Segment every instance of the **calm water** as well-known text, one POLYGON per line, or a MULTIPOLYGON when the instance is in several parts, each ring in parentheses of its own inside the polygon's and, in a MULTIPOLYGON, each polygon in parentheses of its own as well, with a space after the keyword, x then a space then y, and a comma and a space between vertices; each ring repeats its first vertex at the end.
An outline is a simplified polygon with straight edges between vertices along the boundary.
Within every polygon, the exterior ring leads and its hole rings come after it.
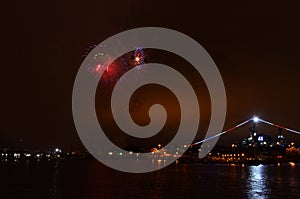
POLYGON ((59 162, 49 161, 42 161, 38 162, 34 161, 21 162, 5 161, 0 162, 0 199, 10 198, 35 199, 85 199, 118 198, 257 198, 300 198, 300 164, 293 165, 287 164, 276 165, 244 166, 215 165, 211 164, 175 164, 161 170, 155 172, 144 174, 128 174, 115 171, 104 166, 94 160, 67 160, 59 162))

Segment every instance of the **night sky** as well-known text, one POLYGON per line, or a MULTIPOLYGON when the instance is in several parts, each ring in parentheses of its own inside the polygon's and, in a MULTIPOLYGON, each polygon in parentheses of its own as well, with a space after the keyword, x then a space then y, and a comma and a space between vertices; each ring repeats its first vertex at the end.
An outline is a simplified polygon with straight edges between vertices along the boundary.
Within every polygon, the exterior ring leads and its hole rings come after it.
MULTIPOLYGON (((4 14, 4 21, 2 25, 4 58, 1 69, 1 107, 0 148, 7 147, 43 148, 60 146, 66 150, 83 148, 74 126, 72 114, 72 90, 77 71, 84 59, 83 55, 87 47, 101 42, 112 35, 133 28, 148 26, 155 26, 173 29, 181 32, 191 37, 201 44, 209 53, 217 65, 223 78, 227 93, 228 109, 224 130, 251 117, 255 114, 267 120, 295 129, 300 131, 300 120, 298 116, 300 111, 300 85, 299 81, 300 71, 300 37, 300 19, 299 6, 292 2, 258 1, 147 1, 125 0, 123 1, 42 1, 30 2, 26 1, 11 3, 4 14)), ((220 144, 227 144, 240 141, 247 136, 249 125, 227 135, 218 140, 220 144)), ((278 132, 274 129, 259 123, 258 129, 265 133, 278 132)), ((209 121, 210 114, 203 112, 202 118, 204 124, 209 121)), ((293 136, 289 133, 283 133, 291 139, 300 140, 300 136, 293 136)), ((156 53, 150 53, 149 57, 155 58, 156 53)))

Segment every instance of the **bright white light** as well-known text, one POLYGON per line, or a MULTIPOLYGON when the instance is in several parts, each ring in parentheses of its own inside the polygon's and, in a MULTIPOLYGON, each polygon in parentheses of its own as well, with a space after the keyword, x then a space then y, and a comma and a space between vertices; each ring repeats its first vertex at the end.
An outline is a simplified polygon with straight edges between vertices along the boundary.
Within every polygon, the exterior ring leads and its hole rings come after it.
POLYGON ((259 117, 255 117, 257 116, 253 117, 253 121, 256 123, 260 121, 259 117))

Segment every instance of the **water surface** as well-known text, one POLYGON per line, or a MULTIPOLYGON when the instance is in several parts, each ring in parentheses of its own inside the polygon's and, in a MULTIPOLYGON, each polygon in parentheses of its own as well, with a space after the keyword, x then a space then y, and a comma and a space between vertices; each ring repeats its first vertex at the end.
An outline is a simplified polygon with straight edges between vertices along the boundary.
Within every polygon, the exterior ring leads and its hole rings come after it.
POLYGON ((95 160, 78 160, 48 161, 0 161, 0 199, 18 198, 27 199, 90 199, 113 198, 256 198, 300 198, 300 164, 262 165, 258 166, 210 164, 174 164, 158 171, 144 174, 129 174, 116 171, 105 166, 95 160))

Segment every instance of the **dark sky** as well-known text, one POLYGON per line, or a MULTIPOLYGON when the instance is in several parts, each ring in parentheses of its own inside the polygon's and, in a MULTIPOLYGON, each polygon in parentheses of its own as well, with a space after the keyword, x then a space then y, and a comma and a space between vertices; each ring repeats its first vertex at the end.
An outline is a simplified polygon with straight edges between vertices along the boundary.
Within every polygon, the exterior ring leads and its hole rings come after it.
MULTIPOLYGON (((4 14, 4 21, 2 25, 4 58, 1 69, 1 110, 0 147, 18 147, 19 138, 23 140, 23 146, 32 148, 61 146, 67 149, 74 148, 81 148, 81 143, 74 127, 71 108, 72 87, 77 72, 82 62, 85 49, 91 45, 98 44, 110 36, 128 29, 147 26, 157 26, 177 30, 195 39, 207 50, 217 65, 222 75, 226 88, 228 103, 228 108, 225 129, 230 127, 256 114, 267 120, 300 130, 300 121, 299 117, 300 107, 300 85, 299 81, 300 71, 300 63, 299 52, 300 47, 299 6, 292 1, 282 1, 278 3, 274 1, 158 1, 138 1, 134 0, 114 1, 27 1, 11 3, 4 14)), ((237 142, 248 135, 247 127, 220 139, 221 143, 237 142)), ((271 128, 259 125, 263 131, 277 131, 271 128)), ((299 135, 291 138, 296 138, 300 141, 299 135)))

